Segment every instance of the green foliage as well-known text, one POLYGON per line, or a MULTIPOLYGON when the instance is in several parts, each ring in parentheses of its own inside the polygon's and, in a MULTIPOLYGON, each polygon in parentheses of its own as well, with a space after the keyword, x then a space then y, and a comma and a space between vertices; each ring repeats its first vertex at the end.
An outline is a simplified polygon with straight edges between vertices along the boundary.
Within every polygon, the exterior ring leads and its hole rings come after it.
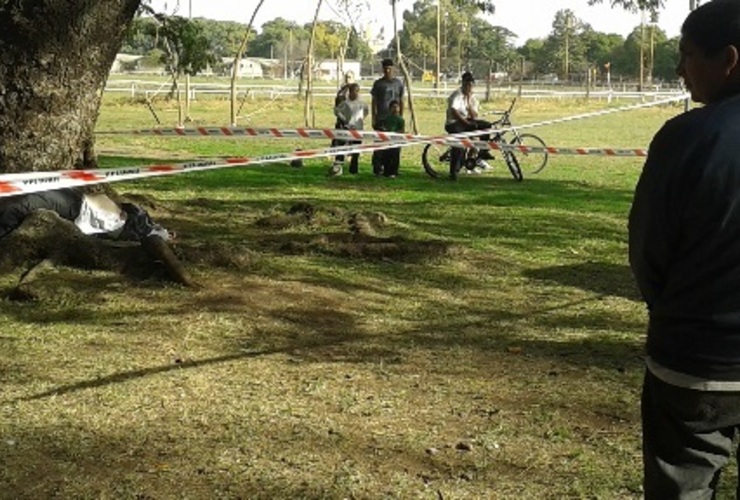
MULTIPOLYGON (((512 40, 517 36, 506 28, 495 26, 477 15, 480 9, 474 2, 457 2, 453 0, 441 0, 440 13, 440 32, 444 72, 455 72, 461 66, 483 74, 495 62, 504 65, 515 58, 512 40)), ((401 49, 405 56, 415 61, 429 60, 434 58, 436 53, 438 4, 436 0, 418 0, 411 11, 405 11, 403 15, 404 23, 400 33, 401 49)), ((388 45, 395 48, 395 39, 388 45)))
MULTIPOLYGON (((668 41, 665 32, 654 24, 638 25, 626 39, 617 34, 608 34, 596 31, 576 17, 572 11, 566 9, 557 12, 553 24, 553 30, 546 38, 539 40, 528 40, 517 52, 532 64, 534 73, 539 74, 555 73, 563 77, 565 71, 566 47, 568 59, 568 75, 583 73, 588 68, 604 68, 606 64, 610 64, 612 75, 634 79, 638 79, 640 72, 640 55, 642 46, 644 75, 651 75, 662 80, 675 80, 675 64, 678 59, 678 39, 668 41), (650 56, 652 46, 653 57, 652 62, 650 56)), ((652 15, 652 21, 657 22, 657 15, 652 15)))
POLYGON ((678 54, 679 37, 675 37, 658 43, 655 48, 655 59, 653 71, 653 75, 658 78, 666 80, 671 80, 676 78, 676 67, 678 59, 675 54, 678 54))
POLYGON ((493 14, 495 11, 495 7, 492 1, 488 0, 452 0, 452 4, 460 8, 472 7, 481 11, 487 13, 493 14))
MULTIPOLYGON (((664 6, 664 0, 608 0, 608 1, 612 7, 620 7, 632 11, 644 10, 654 12, 656 12, 664 6)), ((604 2, 604 0, 588 0, 588 4, 591 5, 599 4, 604 2)))
MULTIPOLYGON (((414 66, 426 66, 436 60, 438 3, 441 8, 441 26, 440 39, 443 73, 454 74, 463 67, 481 75, 492 69, 510 71, 524 58, 529 75, 553 73, 565 76, 567 39, 568 76, 583 74, 587 68, 602 68, 609 62, 613 77, 636 79, 639 74, 639 51, 642 43, 645 54, 649 53, 649 36, 642 42, 640 25, 626 39, 617 34, 598 32, 567 9, 558 11, 553 20, 551 33, 539 39, 524 40, 520 48, 514 49, 515 33, 504 27, 493 25, 481 15, 481 2, 466 0, 416 0, 411 9, 403 12, 403 29, 399 32, 401 49, 414 66)), ((335 58, 346 47, 345 58, 367 61, 374 56, 358 25, 357 18, 364 8, 360 0, 344 0, 338 5, 348 12, 339 12, 344 21, 319 21, 314 51, 318 58, 335 58)), ((298 60, 306 54, 311 24, 300 25, 282 18, 276 18, 263 24, 259 33, 253 32, 246 54, 256 57, 298 60)), ((203 35, 208 40, 210 52, 217 58, 233 56, 244 34, 245 24, 197 19, 203 35)), ((678 59, 677 40, 667 40, 664 32, 656 27, 653 39, 653 62, 646 61, 645 66, 656 79, 675 80, 675 63, 678 59)), ((145 55, 161 45, 160 27, 154 17, 139 17, 131 24, 122 52, 145 55)), ((657 22, 657 2, 650 0, 609 0, 613 8, 633 8, 638 5, 647 8, 653 23, 657 22)), ((387 45, 390 52, 395 53, 395 38, 387 45)), ((600 0, 591 0, 592 5, 600 0)))
MULTIPOLYGON (((218 21, 201 18, 191 20, 197 26, 201 36, 208 40, 208 49, 217 58, 234 56, 245 33, 246 26, 240 23, 229 21, 218 21)), ((153 49, 161 45, 160 34, 160 28, 161 22, 155 17, 148 16, 135 18, 128 31, 121 50, 125 53, 144 55, 149 53, 153 49)), ((255 31, 250 39, 254 39, 255 31)))
POLYGON ((210 41, 205 35, 202 26, 192 20, 178 16, 156 16, 160 22, 159 33, 166 47, 162 62, 166 64, 170 70, 180 75, 184 74, 195 75, 217 62, 217 58, 211 48, 210 41))
POLYGON ((248 46, 248 54, 257 57, 264 57, 268 58, 277 54, 286 55, 293 61, 300 54, 304 54, 306 49, 310 31, 303 27, 292 21, 288 21, 283 18, 279 17, 263 24, 261 32, 252 38, 248 46))

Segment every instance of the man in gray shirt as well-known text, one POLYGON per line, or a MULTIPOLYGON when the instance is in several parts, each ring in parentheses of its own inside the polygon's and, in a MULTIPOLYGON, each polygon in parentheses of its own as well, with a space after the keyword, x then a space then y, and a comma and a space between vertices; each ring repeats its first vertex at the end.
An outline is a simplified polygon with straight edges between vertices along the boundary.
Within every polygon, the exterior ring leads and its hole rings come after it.
MULTIPOLYGON (((375 81, 371 91, 372 101, 371 106, 372 122, 374 130, 383 130, 383 122, 390 113, 389 106, 392 101, 397 101, 400 106, 400 116, 403 116, 403 108, 404 86, 402 82, 393 76, 393 69, 394 63, 390 58, 382 60, 383 76, 375 81)), ((382 175, 385 165, 385 151, 374 151, 372 159, 373 171, 375 175, 382 175)))

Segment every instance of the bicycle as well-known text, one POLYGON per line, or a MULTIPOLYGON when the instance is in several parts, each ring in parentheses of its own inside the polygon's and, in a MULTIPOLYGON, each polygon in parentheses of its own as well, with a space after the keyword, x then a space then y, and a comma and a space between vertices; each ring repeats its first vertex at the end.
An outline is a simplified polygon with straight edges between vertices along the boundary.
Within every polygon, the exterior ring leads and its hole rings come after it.
MULTIPOLYGON (((521 182, 525 175, 538 174, 545 168, 549 156, 545 148, 545 142, 539 137, 533 134, 526 133, 520 134, 516 128, 511 127, 511 115, 517 99, 515 97, 506 111, 495 113, 502 116, 492 124, 492 128, 502 128, 507 129, 492 136, 491 142, 520 147, 523 149, 503 149, 499 150, 510 172, 515 180, 521 182), (525 149, 528 148, 538 148, 534 151, 525 149), (509 139, 508 134, 514 135, 509 139)), ((425 146, 422 155, 422 164, 427 174, 434 178, 448 175, 450 170, 451 146, 443 144, 430 143, 425 146)), ((461 167, 473 173, 481 159, 480 150, 473 148, 468 148, 461 167)))

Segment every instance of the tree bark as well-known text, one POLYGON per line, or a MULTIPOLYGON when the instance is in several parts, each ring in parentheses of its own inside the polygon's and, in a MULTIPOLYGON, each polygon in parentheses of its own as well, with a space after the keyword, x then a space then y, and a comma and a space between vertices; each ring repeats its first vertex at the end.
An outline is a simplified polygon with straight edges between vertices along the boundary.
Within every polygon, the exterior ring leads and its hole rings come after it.
POLYGON ((110 68, 121 45, 126 30, 142 0, 8 0, 0 4, 0 172, 44 171, 94 167, 96 163, 93 134, 103 90, 110 68))
POLYGON ((313 76, 314 66, 313 55, 318 17, 323 0, 319 0, 315 12, 312 24, 312 28, 307 51, 306 66, 306 87, 304 99, 304 120, 306 128, 310 126, 310 115, 313 108, 313 76))
POLYGON ((230 121, 232 126, 237 126, 236 99, 236 81, 239 75, 240 63, 244 53, 246 52, 248 42, 252 29, 253 24, 256 17, 264 2, 264 0, 260 0, 253 12, 248 25, 244 36, 236 53, 232 69, 230 88, 230 121))
POLYGON ((413 132, 417 135, 419 134, 419 130, 415 113, 413 96, 411 84, 412 84, 411 78, 407 67, 405 63, 403 55, 401 51, 400 39, 398 29, 396 4, 398 0, 391 0, 393 20, 394 31, 396 46, 397 57, 404 80, 407 96, 408 108, 410 113, 413 132))

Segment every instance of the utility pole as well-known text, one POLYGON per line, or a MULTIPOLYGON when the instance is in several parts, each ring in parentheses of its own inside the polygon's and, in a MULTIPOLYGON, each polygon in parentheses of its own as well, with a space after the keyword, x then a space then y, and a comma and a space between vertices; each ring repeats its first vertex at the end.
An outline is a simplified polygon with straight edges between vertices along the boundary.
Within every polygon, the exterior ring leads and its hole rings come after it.
MULTIPOLYGON (((185 103, 185 120, 190 122, 190 96, 191 98, 190 89, 190 74, 188 70, 185 76, 185 92, 186 96, 185 103)), ((188 9, 189 22, 192 22, 192 0, 189 0, 189 11, 188 9)))
POLYGON ((571 25, 571 17, 570 12, 566 12, 566 17, 565 45, 564 71, 564 78, 566 82, 569 82, 569 41, 571 25))
POLYGON ((434 84, 435 89, 440 89, 441 63, 441 12, 442 0, 437 0, 437 17, 436 21, 437 23, 436 30, 437 28, 436 43, 436 76, 434 84))
POLYGON ((288 44, 285 43, 284 35, 283 38, 284 60, 284 73, 283 71, 284 80, 287 81, 288 79, 288 44))
POLYGON ((659 17, 658 11, 654 9, 651 11, 650 26, 650 47, 649 54, 650 60, 648 77, 651 84, 653 83, 654 70, 655 64, 655 32, 659 17))
POLYGON ((643 9, 641 12, 640 37, 639 66, 639 86, 638 90, 642 93, 644 86, 644 77, 645 45, 645 12, 643 9))

